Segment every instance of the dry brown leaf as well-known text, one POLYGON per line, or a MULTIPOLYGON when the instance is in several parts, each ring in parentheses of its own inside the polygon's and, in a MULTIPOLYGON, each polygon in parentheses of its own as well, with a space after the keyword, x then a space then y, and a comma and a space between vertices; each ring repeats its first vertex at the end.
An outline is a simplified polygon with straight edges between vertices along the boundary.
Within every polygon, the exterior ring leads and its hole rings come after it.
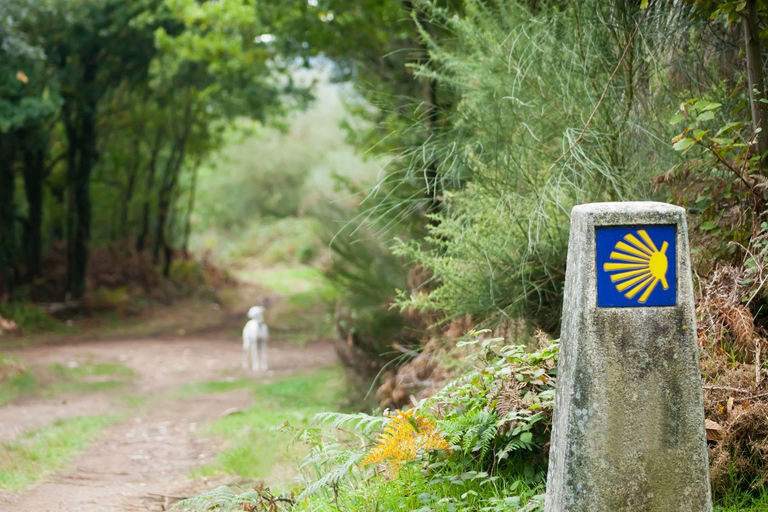
POLYGON ((719 441, 721 438, 723 427, 716 422, 708 419, 705 420, 706 436, 706 441, 719 441))

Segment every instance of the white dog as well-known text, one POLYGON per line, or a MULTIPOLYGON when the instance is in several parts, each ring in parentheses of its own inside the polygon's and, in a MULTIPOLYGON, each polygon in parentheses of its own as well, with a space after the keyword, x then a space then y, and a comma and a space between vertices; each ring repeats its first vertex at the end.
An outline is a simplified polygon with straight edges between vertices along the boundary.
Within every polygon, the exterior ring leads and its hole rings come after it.
POLYGON ((250 319, 246 324, 243 330, 243 369, 250 369, 254 371, 267 371, 267 346, 269 333, 264 318, 264 307, 258 306, 250 308, 247 315, 250 319))

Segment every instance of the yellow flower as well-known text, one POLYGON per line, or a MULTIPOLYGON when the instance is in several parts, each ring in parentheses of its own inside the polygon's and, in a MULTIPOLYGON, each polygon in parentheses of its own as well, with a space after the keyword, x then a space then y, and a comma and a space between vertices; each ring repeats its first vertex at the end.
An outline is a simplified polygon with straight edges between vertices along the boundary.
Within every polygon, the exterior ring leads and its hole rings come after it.
POLYGON ((429 450, 448 450, 450 445, 437 430, 435 423, 425 416, 418 416, 414 408, 404 412, 398 410, 378 437, 369 453, 360 465, 377 464, 384 464, 390 477, 395 477, 403 463, 417 459, 420 454, 429 450))

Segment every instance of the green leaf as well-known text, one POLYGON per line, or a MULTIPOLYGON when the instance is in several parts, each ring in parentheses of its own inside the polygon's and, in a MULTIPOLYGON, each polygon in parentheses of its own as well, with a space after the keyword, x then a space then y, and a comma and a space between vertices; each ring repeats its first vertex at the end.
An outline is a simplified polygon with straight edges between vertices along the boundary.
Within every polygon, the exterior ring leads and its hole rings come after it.
POLYGON ((709 130, 705 130, 698 129, 694 130, 694 138, 696 141, 700 141, 703 137, 703 136, 707 134, 709 130))
POLYGON ((737 129, 741 127, 741 123, 737 122, 730 122, 720 128, 717 133, 718 136, 724 133, 729 130, 733 129, 737 129))
POLYGON ((694 140, 687 138, 683 138, 675 143, 672 148, 678 151, 685 151, 695 144, 694 140))
POLYGON ((532 433, 530 432, 525 432, 520 435, 520 440, 525 443, 531 443, 532 441, 532 433))
POLYGON ((696 121, 706 121, 714 119, 714 112, 710 110, 708 110, 703 112, 697 116, 696 121))
POLYGON ((709 220, 701 224, 700 229, 703 231, 710 231, 717 228, 717 226, 714 221, 709 220))
POLYGON ((686 119, 685 118, 682 114, 678 113, 671 118, 669 122, 672 125, 678 124, 680 122, 686 119))

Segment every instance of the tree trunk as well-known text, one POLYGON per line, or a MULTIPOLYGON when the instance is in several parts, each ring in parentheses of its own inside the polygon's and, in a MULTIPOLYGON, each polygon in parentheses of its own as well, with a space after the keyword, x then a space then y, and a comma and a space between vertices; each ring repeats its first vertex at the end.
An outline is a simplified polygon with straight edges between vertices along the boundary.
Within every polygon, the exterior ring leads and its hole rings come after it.
POLYGON ((28 216, 24 238, 24 245, 26 265, 26 273, 25 280, 29 282, 41 275, 43 206, 44 194, 44 182, 47 176, 47 171, 45 162, 48 151, 48 138, 43 126, 35 126, 26 131, 23 141, 23 172, 25 193, 28 205, 28 216))
POLYGON ((187 211, 185 218, 185 223, 183 239, 183 245, 182 249, 185 258, 189 258, 188 246, 191 233, 191 219, 194 208, 198 173, 200 164, 200 159, 198 159, 193 168, 192 173, 193 171, 189 195, 187 211))
POLYGON ((85 294, 91 223, 90 177, 92 169, 96 161, 96 104, 90 103, 76 110, 77 116, 67 122, 67 135, 70 154, 68 158, 67 182, 68 215, 67 232, 67 272, 65 288, 68 300, 78 300, 85 294))
POLYGON ((130 208, 134 193, 136 180, 138 173, 140 158, 140 150, 138 136, 134 141, 133 146, 133 153, 130 167, 127 172, 128 176, 128 181, 126 185, 125 197, 120 212, 120 223, 119 232, 122 239, 127 240, 129 236, 128 229, 128 221, 130 212, 130 208))
POLYGON ((17 281, 15 224, 15 205, 14 201, 15 179, 14 160, 15 156, 14 137, 13 133, 0 133, 0 300, 13 294, 17 281))
POLYGON ((153 249, 153 261, 156 265, 159 262, 160 250, 165 248, 169 245, 167 239, 167 225, 171 212, 171 204, 183 161, 183 146, 178 152, 174 151, 169 159, 163 179, 163 183, 158 196, 158 213, 155 238, 153 249))
MULTIPOLYGON (((161 249, 167 249, 169 245, 166 234, 166 224, 171 213, 171 204, 186 152, 186 144, 191 130, 192 106, 190 102, 185 106, 181 132, 175 142, 166 164, 158 199, 158 216, 153 251, 153 261, 156 265, 159 261, 159 254, 161 249)), ((171 263, 166 262, 166 267, 171 263)))
POLYGON ((157 158, 161 147, 162 135, 162 130, 158 128, 153 146, 151 152, 148 167, 147 178, 142 217, 140 231, 136 240, 136 249, 138 253, 142 253, 146 246, 146 239, 148 235, 150 226, 151 200, 157 166, 157 158))
POLYGON ((759 22, 757 12, 757 0, 748 0, 747 12, 743 19, 743 28, 745 44, 747 72, 752 121, 754 130, 761 129, 757 134, 757 148, 761 158, 761 166, 765 171, 766 167, 765 153, 768 149, 768 118, 766 106, 762 101, 765 97, 765 90, 761 48, 759 38, 759 22))

